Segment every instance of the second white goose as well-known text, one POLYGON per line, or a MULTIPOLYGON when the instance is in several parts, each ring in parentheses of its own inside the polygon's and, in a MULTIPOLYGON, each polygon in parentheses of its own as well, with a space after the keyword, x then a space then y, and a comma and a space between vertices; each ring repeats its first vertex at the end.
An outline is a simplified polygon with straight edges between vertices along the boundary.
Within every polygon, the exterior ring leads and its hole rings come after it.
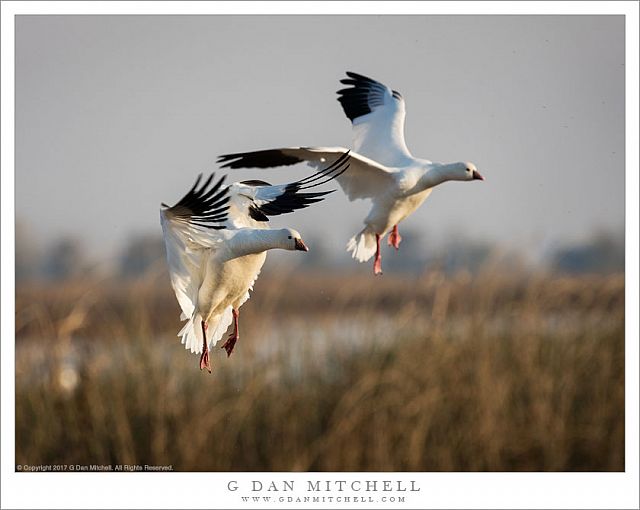
POLYGON ((233 320, 234 330, 222 347, 230 356, 239 337, 238 321, 240 308, 247 299, 266 259, 266 251, 273 249, 308 251, 299 233, 291 228, 270 229, 267 224, 270 216, 288 213, 322 200, 325 195, 332 192, 305 192, 334 178, 347 169, 349 156, 345 154, 327 168, 307 178, 284 185, 271 185, 263 181, 243 181, 224 186, 224 177, 214 183, 214 173, 198 188, 202 175, 187 194, 171 208, 162 203, 161 219, 172 286, 182 310, 181 319, 188 321, 178 334, 187 349, 194 353, 201 353, 200 369, 206 368, 211 372, 209 350, 222 336, 233 320))

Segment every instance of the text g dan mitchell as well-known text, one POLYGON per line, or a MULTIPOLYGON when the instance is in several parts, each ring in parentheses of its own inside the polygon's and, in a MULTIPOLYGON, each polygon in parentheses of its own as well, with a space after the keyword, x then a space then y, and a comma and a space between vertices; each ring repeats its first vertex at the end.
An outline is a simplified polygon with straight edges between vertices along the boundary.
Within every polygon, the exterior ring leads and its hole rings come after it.
POLYGON ((354 480, 350 481, 344 480, 307 480, 303 482, 297 482, 293 480, 265 481, 253 480, 240 484, 238 481, 232 480, 227 483, 227 489, 232 492, 238 490, 256 492, 291 492, 303 490, 310 492, 342 492, 346 491, 359 492, 419 492, 421 489, 417 486, 416 481, 388 480, 354 480))

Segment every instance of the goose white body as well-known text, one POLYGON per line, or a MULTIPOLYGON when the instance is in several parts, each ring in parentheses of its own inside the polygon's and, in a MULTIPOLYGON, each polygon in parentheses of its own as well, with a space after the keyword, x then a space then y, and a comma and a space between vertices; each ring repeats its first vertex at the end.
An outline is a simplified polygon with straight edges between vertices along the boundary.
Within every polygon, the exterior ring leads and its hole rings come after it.
POLYGON ((218 253, 208 259, 205 265, 205 272, 203 280, 198 292, 198 303, 197 308, 202 309, 203 317, 206 323, 213 317, 221 316, 229 306, 238 309, 249 297, 249 292, 258 276, 265 261, 267 255, 266 251, 260 253, 229 257, 228 250, 224 250, 228 253, 218 253))
MULTIPOLYGON (((258 231, 246 228, 230 232, 231 234, 219 248, 204 248, 199 255, 201 265, 188 274, 188 286, 193 287, 195 298, 182 311, 182 318, 190 320, 179 333, 186 348, 193 353, 201 353, 203 348, 201 321, 206 323, 209 348, 213 347, 222 337, 233 320, 232 309, 238 310, 249 298, 266 258, 268 247, 257 253, 244 253, 235 246, 236 234, 244 234, 249 237, 258 231)), ((174 283, 174 288, 182 286, 183 281, 174 283)))

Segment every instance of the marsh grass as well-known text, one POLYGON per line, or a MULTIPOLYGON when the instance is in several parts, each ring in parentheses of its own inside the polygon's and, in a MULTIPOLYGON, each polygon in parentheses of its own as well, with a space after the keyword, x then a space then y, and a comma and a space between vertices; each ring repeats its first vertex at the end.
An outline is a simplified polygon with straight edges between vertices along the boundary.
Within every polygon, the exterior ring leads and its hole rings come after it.
POLYGON ((257 284, 255 295, 241 310, 241 338, 229 360, 217 348, 213 375, 199 372, 197 356, 185 352, 174 335, 180 327, 177 306, 164 273, 158 271, 137 282, 84 281, 20 287, 16 294, 16 464, 172 464, 176 470, 253 471, 624 471, 624 276, 556 277, 548 275, 487 271, 476 276, 461 273, 451 278, 435 271, 413 279, 382 276, 264 274, 257 284))

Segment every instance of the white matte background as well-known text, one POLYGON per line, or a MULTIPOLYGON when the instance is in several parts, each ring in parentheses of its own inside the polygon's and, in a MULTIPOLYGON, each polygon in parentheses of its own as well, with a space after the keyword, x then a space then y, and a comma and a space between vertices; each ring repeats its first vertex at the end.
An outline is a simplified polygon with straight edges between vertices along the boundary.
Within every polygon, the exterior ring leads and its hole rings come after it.
MULTIPOLYGON (((634 508, 638 506, 638 171, 638 7, 636 3, 561 2, 541 4, 489 2, 481 3, 388 4, 344 3, 339 4, 247 3, 241 5, 197 3, 38 3, 3 2, 2 7, 2 437, 2 506, 15 508, 42 507, 80 507, 242 508, 238 498, 225 490, 228 480, 309 479, 418 479, 422 490, 419 502, 412 500, 401 507, 564 508, 634 508), (14 474, 13 423, 13 281, 14 89, 14 13, 90 13, 123 12, 135 13, 330 12, 339 13, 449 13, 454 12, 487 13, 627 13, 626 28, 626 122, 627 312, 626 473, 597 474, 418 474, 242 474, 22 475, 14 474)), ((92 161, 104 166, 86 166, 78 179, 66 185, 81 191, 88 180, 111 168, 115 173, 102 176, 92 189, 96 196, 90 205, 82 197, 72 208, 95 220, 95 209, 126 183, 139 192, 139 203, 129 210, 127 225, 141 229, 152 223, 143 212, 191 179, 193 173, 204 168, 218 152, 274 143, 348 143, 349 126, 328 127, 340 113, 330 96, 346 63, 340 62, 331 69, 318 65, 302 79, 289 77, 300 61, 280 62, 270 79, 259 73, 255 82, 241 84, 244 99, 272 109, 244 123, 245 130, 227 124, 219 138, 193 129, 193 120, 202 116, 210 119, 212 131, 221 119, 229 121, 240 115, 238 105, 224 104, 217 92, 205 101, 218 101, 219 111, 194 109, 189 115, 172 103, 165 103, 165 112, 178 120, 173 123, 157 118, 151 135, 139 126, 141 111, 153 117, 158 111, 146 102, 144 91, 130 96, 127 104, 139 113, 127 118, 127 107, 120 110, 128 130, 139 135, 144 147, 132 142, 126 158, 106 149, 92 161), (321 86, 311 96, 327 96, 326 104, 294 103, 289 81, 297 80, 294 90, 315 83, 316 77, 321 86), (129 172, 121 175, 118 164, 127 162, 129 172), (256 89, 263 87, 273 94, 260 97, 256 89), (287 85, 282 96, 273 97, 278 87, 287 85), (161 138, 171 125, 175 137, 161 138), (151 168, 158 172, 156 180, 150 177, 151 168), (306 119, 303 128, 293 120, 306 119), (175 173, 177 167, 184 167, 184 174, 175 173), (277 131, 269 122, 277 119, 277 131), (178 137, 175 147, 168 143, 178 137)), ((506 230, 515 215, 509 208, 500 210, 505 219, 484 212, 489 203, 497 201, 496 188, 508 193, 504 180, 512 182, 522 196, 535 194, 535 183, 551 187, 550 180, 537 178, 533 172, 555 160, 531 135, 519 139, 528 156, 537 157, 535 168, 527 158, 501 157, 500 140, 495 129, 487 147, 487 126, 479 126, 472 84, 475 77, 453 67, 457 80, 450 80, 447 88, 458 88, 465 105, 447 104, 443 115, 458 115, 437 138, 432 116, 442 105, 415 78, 417 73, 423 76, 422 62, 398 63, 397 67, 379 68, 381 57, 372 53, 368 61, 348 61, 348 67, 388 80, 397 76, 401 82, 389 84, 405 93, 410 109, 408 140, 414 153, 438 159, 473 159, 497 187, 461 186, 447 190, 448 197, 454 197, 483 235, 502 230, 493 227, 500 219, 506 230), (527 173, 511 163, 526 164, 527 173), (532 184, 522 190, 528 177, 532 184)), ((77 143, 72 144, 61 126, 49 133, 61 153, 75 147, 71 154, 60 155, 51 147, 49 155, 59 157, 49 168, 65 177, 73 168, 59 168, 60 161, 87 161, 86 134, 76 129, 77 143)), ((51 216, 53 230, 61 212, 70 211, 70 193, 57 198, 66 205, 50 211, 51 200, 41 204, 19 193, 27 182, 17 164, 15 205, 19 214, 27 209, 41 209, 40 218, 51 216)), ((105 227, 105 250, 119 238, 115 228, 105 227)), ((113 142, 115 148, 121 134, 105 129, 100 140, 113 142)), ((500 134, 513 142, 516 124, 510 122, 500 134)), ((456 47, 458 37, 466 37, 466 33, 454 33, 440 43, 456 47)), ((443 193, 440 207, 434 195, 431 212, 448 209, 443 193)), ((570 165, 564 168, 577 183, 582 174, 570 165)), ((99 116, 89 122, 80 115, 75 119, 97 129, 99 116)), ((230 75, 217 86, 224 89, 237 83, 230 75)), ((555 98, 554 106, 573 101, 568 95, 555 98)), ((570 137, 553 147, 559 150, 576 141, 570 137)), ((126 59, 135 50, 122 46, 119 56, 126 59)), ((37 172, 31 174, 34 193, 40 188, 37 172)), ((259 40, 242 51, 264 50, 259 40)), ((178 80, 156 84, 157 87, 182 86, 178 80)), ((592 126, 573 127, 575 135, 596 128, 592 126)), ((80 222, 70 229, 79 232, 91 226, 80 222)), ((506 119, 513 119, 497 105, 492 109, 506 119)), ((17 147, 17 159, 34 158, 17 147)), ((47 138, 34 126, 34 141, 47 138)), ((48 193, 53 196, 62 190, 52 183, 48 193)), ((566 200, 571 200, 580 188, 573 187, 566 200)), ((316 44, 321 48, 328 42, 316 36, 316 44)), ((171 34, 157 33, 160 43, 171 34)), ((58 108, 45 100, 43 109, 58 108)), ((580 152, 576 151, 577 162, 586 162, 580 152)), ((358 41, 358 31, 349 34, 352 41, 358 41)), ((613 215, 610 220, 617 225, 622 217, 613 215)), ((551 205, 543 209, 547 218, 552 210, 551 205)), ((51 80, 59 80, 58 72, 51 72, 51 80)), ((576 232, 568 222, 566 232, 576 232)), ((532 119, 521 117, 522 126, 532 119)), ((503 143, 502 152, 513 145, 503 143)), ((38 199, 49 200, 41 191, 38 199)), ((527 36, 513 32, 515 39, 527 36)), ((346 56, 349 47, 339 48, 346 56)), ((34 152, 45 150, 34 145, 34 152)), ((534 62, 521 61, 523 67, 534 62)))

